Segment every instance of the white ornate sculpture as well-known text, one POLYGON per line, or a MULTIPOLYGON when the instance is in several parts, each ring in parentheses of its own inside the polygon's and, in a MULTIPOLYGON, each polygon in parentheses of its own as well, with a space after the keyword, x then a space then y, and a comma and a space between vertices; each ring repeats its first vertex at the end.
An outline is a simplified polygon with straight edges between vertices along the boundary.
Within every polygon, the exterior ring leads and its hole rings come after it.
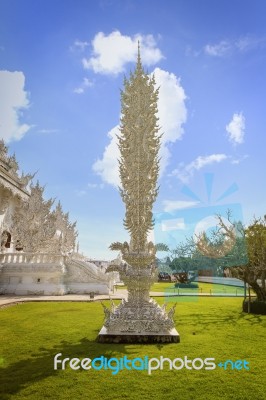
MULTIPOLYGON (((70 223, 68 213, 64 214, 60 202, 54 211, 50 210, 54 202, 51 198, 48 202, 43 199, 43 189, 39 184, 28 186, 35 174, 24 174, 18 175, 19 166, 15 156, 8 156, 8 149, 3 140, 0 140, 0 216, 3 215, 0 230, 0 237, 6 230, 12 234, 12 240, 13 250, 23 250, 23 252, 45 252, 66 255, 74 252, 76 238, 77 236, 76 223, 70 223)), ((6 252, 4 236, 1 239, 1 252, 6 252)))
POLYGON ((147 237, 153 226, 152 207, 158 193, 157 183, 159 168, 158 154, 160 146, 160 139, 157 112, 158 89, 155 89, 155 82, 154 77, 150 78, 144 71, 141 63, 140 52, 138 48, 138 57, 135 71, 131 74, 129 79, 124 81, 124 89, 121 95, 122 114, 120 127, 119 146, 121 156, 119 162, 120 175, 122 186, 120 193, 126 208, 124 225, 130 234, 130 243, 126 242, 122 243, 116 242, 109 247, 113 250, 119 250, 122 254, 122 261, 118 264, 109 266, 106 272, 119 271, 121 278, 128 288, 128 299, 107 312, 105 306, 105 322, 97 340, 104 342, 139 342, 152 341, 156 342, 179 341, 179 336, 174 327, 173 318, 174 306, 168 313, 149 297, 149 291, 152 284, 156 279, 157 275, 155 264, 155 247, 152 242, 148 242, 147 237))
POLYGON ((46 201, 43 197, 44 188, 37 183, 35 186, 31 185, 31 195, 28 201, 21 204, 16 208, 12 219, 13 223, 12 229, 16 247, 18 249, 23 249, 24 252, 54 253, 67 255, 73 252, 75 248, 75 243, 77 235, 76 227, 76 223, 70 223, 68 213, 64 214, 60 202, 58 204, 54 212, 50 210, 55 200, 50 199, 46 201))
POLYGON ((16 250, 22 249, 25 252, 48 252, 53 250, 55 242, 54 238, 56 230, 55 221, 55 215, 49 211, 53 203, 51 199, 46 202, 43 198, 43 193, 44 189, 38 183, 34 186, 31 186, 31 195, 28 202, 25 202, 16 208, 13 217, 13 235, 15 242, 15 246, 16 250))
POLYGON ((85 294, 108 294, 113 284, 111 277, 103 274, 95 264, 87 261, 83 255, 75 251, 75 243, 77 235, 76 224, 69 221, 69 214, 63 212, 60 202, 53 211, 53 199, 45 200, 43 196, 44 188, 38 184, 28 187, 33 175, 18 174, 18 164, 14 155, 9 156, 7 147, 2 139, 0 142, 0 294, 33 295, 62 295, 68 293, 85 294))
POLYGON ((29 193, 27 189, 28 182, 35 176, 30 174, 26 175, 22 174, 21 176, 18 175, 18 171, 19 167, 14 153, 12 157, 8 155, 8 149, 3 140, 0 140, 0 188, 1 192, 0 207, 1 208, 2 199, 7 195, 21 200, 27 200, 29 196, 29 193))
POLYGON ((75 251, 75 244, 77 236, 76 226, 76 222, 72 223, 69 220, 69 213, 63 213, 62 207, 60 201, 59 202, 56 207, 55 212, 55 221, 58 238, 58 244, 60 253, 65 255, 70 254, 75 251))

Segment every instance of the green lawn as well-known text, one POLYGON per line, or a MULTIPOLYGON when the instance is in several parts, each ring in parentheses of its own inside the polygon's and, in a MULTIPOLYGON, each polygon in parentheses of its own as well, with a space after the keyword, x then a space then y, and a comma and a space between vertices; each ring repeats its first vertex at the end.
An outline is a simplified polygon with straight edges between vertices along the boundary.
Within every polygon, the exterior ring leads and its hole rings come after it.
POLYGON ((112 345, 98 344, 95 340, 103 322, 103 312, 101 304, 97 302, 85 303, 28 303, 0 309, 1 359, 1 391, 0 398, 4 400, 11 399, 40 400, 44 399, 99 400, 141 399, 145 400, 156 399, 208 400, 212 399, 257 400, 265 398, 265 365, 266 353, 265 338, 266 316, 247 315, 241 312, 241 298, 217 298, 207 297, 191 303, 178 301, 176 309, 175 322, 181 337, 181 343, 164 345, 112 345), (109 370, 94 371, 74 370, 69 369, 53 371, 53 358, 56 353, 62 353, 64 357, 92 358, 103 355, 108 358, 115 357, 119 358, 125 355, 130 359, 137 357, 158 357, 162 355, 171 359, 186 356, 191 359, 198 358, 214 357, 217 363, 229 360, 246 359, 250 364, 250 370, 224 370, 218 367, 214 370, 156 370, 149 376, 146 371, 132 371, 124 370, 115 375, 109 370))
MULTIPOLYGON (((188 289, 184 288, 180 288, 179 290, 180 294, 188 292, 198 294, 196 293, 221 294, 236 294, 241 295, 239 294, 244 294, 244 288, 219 284, 215 284, 200 282, 195 282, 198 283, 198 288, 193 289, 189 288, 188 289)), ((162 292, 177 293, 178 289, 176 288, 174 283, 160 282, 153 284, 150 290, 154 292, 162 292)))
MULTIPOLYGON (((179 288, 180 295, 182 293, 193 293, 198 294, 196 293, 221 294, 231 294, 235 295, 237 293, 239 296, 240 294, 244 295, 244 288, 236 286, 232 286, 220 284, 209 283, 199 282, 195 282, 198 283, 198 288, 193 289, 191 288, 186 289, 186 288, 179 288)), ((178 289, 175 287, 175 283, 161 282, 155 282, 151 287, 150 292, 159 292, 174 293, 178 293, 178 289)), ((125 289, 128 288, 124 285, 117 285, 115 290, 118 289, 125 289)))

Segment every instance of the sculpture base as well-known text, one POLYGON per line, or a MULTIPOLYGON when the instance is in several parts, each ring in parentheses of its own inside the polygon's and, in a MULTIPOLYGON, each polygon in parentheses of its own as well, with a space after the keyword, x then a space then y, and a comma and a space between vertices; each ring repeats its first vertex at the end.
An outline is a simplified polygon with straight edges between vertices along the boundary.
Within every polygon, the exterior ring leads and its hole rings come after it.
POLYGON ((107 329, 103 326, 96 340, 100 343, 117 343, 140 344, 164 343, 180 343, 180 337, 178 333, 175 328, 171 329, 168 333, 153 333, 155 334, 144 332, 146 333, 128 333, 130 332, 107 333, 107 329))

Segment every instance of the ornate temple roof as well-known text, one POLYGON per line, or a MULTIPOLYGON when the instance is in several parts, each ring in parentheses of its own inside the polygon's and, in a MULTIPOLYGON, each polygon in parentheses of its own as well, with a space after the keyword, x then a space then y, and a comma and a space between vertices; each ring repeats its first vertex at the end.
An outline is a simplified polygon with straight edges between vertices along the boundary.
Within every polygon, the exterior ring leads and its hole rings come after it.
POLYGON ((32 179, 33 175, 25 175, 22 173, 21 177, 18 175, 18 171, 19 167, 14 154, 13 156, 8 156, 8 149, 3 140, 0 140, 0 188, 1 186, 9 191, 14 195, 26 200, 29 198, 30 194, 27 188, 28 182, 32 179))

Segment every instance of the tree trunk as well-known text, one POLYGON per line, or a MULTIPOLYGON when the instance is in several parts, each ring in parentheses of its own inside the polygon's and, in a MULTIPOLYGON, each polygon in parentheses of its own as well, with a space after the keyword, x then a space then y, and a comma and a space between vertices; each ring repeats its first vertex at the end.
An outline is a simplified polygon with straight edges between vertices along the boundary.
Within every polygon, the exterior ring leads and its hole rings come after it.
POLYGON ((265 301, 266 303, 266 292, 265 288, 261 287, 257 282, 251 282, 253 283, 249 283, 252 288, 256 294, 257 296, 258 301, 265 301))
POLYGON ((265 282, 266 274, 266 270, 263 270, 261 276, 261 285, 263 290, 265 291, 265 282))

